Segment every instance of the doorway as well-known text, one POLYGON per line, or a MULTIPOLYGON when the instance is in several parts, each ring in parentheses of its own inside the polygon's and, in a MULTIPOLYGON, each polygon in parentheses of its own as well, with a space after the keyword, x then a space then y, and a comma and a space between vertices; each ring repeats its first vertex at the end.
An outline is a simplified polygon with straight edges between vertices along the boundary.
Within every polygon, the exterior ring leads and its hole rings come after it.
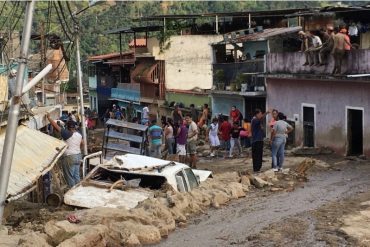
POLYGON ((363 110, 361 109, 351 109, 347 108, 347 139, 348 147, 347 154, 350 155, 359 155, 363 154, 363 110))
POLYGON ((304 142, 304 146, 309 147, 314 147, 315 145, 315 108, 310 106, 303 106, 303 122, 304 142))

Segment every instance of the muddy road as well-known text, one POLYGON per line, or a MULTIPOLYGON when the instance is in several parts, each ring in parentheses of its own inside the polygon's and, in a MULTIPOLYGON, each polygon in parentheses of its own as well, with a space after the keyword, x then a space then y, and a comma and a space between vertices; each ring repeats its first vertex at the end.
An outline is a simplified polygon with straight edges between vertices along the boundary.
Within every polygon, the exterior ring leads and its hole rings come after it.
POLYGON ((257 190, 251 191, 246 198, 237 200, 218 210, 209 210, 207 214, 192 219, 184 229, 178 229, 165 240, 155 246, 229 246, 233 245, 240 246, 284 246, 289 243, 289 246, 354 246, 350 242, 328 223, 328 227, 321 227, 328 217, 340 217, 340 215, 329 215, 330 210, 335 211, 338 201, 364 193, 370 189, 370 162, 345 160, 334 165, 332 163, 332 169, 317 171, 310 175, 308 182, 303 184, 292 192, 273 192, 257 190), (327 211, 318 215, 320 208, 327 207, 327 211))

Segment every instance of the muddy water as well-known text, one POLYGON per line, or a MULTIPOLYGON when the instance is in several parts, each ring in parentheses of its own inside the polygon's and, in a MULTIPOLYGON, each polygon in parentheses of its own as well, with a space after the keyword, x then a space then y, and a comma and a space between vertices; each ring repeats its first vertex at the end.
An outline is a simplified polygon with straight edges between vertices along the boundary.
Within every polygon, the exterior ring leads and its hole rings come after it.
MULTIPOLYGON (((339 200, 370 189, 370 166, 368 162, 357 162, 351 161, 336 167, 341 169, 324 171, 311 176, 309 182, 305 183, 304 187, 298 188, 292 192, 287 192, 279 193, 267 196, 264 192, 256 191, 246 198, 236 201, 221 209, 208 211, 208 214, 196 218, 184 229, 178 229, 166 240, 161 242, 158 246, 227 246, 231 245, 248 246, 275 246, 270 241, 266 241, 266 245, 260 241, 256 243, 252 238, 263 229, 274 223, 277 228, 280 222, 287 218, 298 215, 305 215, 309 212, 318 208, 327 203, 339 200)), ((315 240, 312 236, 314 233, 313 227, 314 222, 310 220, 310 224, 306 227, 307 231, 301 234, 303 239, 300 239, 301 246, 326 246, 323 242, 315 240)))

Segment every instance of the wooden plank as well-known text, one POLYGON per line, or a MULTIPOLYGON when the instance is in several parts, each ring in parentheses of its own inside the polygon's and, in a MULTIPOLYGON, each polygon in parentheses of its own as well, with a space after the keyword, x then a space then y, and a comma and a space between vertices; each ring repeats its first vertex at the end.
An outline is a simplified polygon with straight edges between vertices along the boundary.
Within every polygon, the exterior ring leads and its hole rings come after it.
POLYGON ((141 154, 141 150, 137 148, 131 147, 127 145, 123 144, 111 143, 106 143, 103 147, 104 149, 117 151, 126 153, 141 154))
POLYGON ((129 141, 138 143, 142 143, 143 139, 143 137, 142 136, 138 136, 130 134, 122 133, 115 131, 111 129, 111 131, 110 129, 106 135, 106 136, 110 138, 115 138, 117 139, 129 141))

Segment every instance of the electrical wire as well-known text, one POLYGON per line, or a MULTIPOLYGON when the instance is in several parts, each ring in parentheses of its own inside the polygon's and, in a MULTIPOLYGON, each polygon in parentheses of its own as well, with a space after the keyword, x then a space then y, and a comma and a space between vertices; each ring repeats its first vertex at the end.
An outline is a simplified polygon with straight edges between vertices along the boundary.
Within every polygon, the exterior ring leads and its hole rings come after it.
POLYGON ((64 14, 64 10, 62 5, 60 1, 57 1, 61 14, 62 17, 64 22, 65 22, 65 24, 70 34, 71 32, 73 35, 73 32, 74 34, 73 29, 70 28, 68 24, 68 20, 67 22, 66 17, 64 14))
POLYGON ((69 39, 67 40, 72 41, 71 37, 67 32, 63 24, 63 21, 58 10, 57 4, 54 1, 54 7, 56 11, 59 22, 62 28, 64 35, 69 39))

